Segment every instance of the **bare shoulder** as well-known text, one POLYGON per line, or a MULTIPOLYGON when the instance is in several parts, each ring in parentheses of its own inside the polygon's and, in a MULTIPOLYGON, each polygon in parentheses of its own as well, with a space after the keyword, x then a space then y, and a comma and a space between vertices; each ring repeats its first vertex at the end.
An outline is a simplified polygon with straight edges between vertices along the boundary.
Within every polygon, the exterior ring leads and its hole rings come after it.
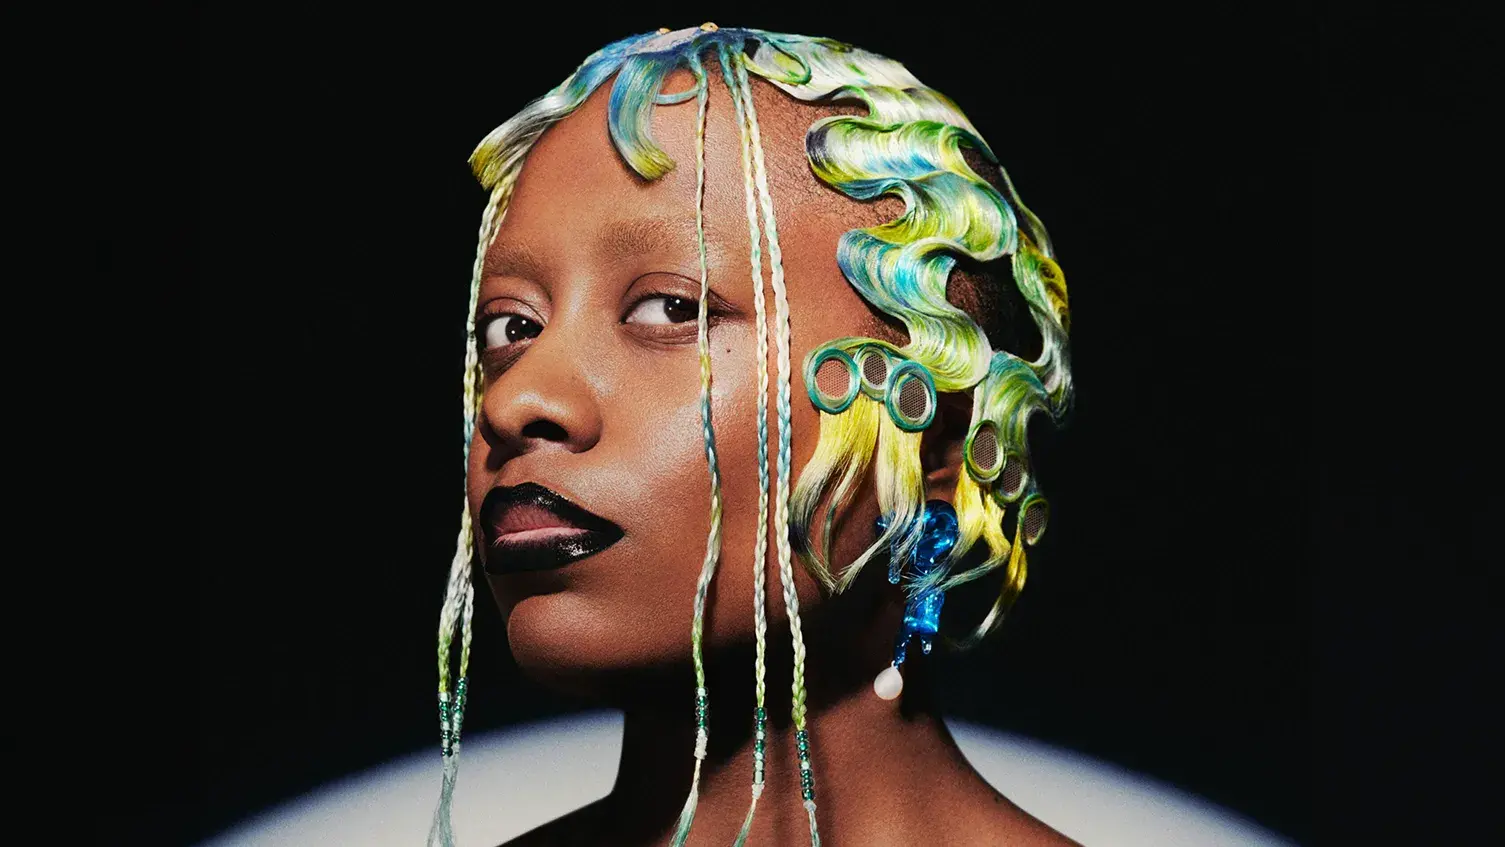
POLYGON ((987 835, 978 841, 979 845, 1000 843, 997 839, 997 833, 1006 832, 1011 835, 1006 843, 1020 847, 1083 847, 1079 843, 1069 838, 1017 805, 995 789, 991 789, 992 798, 987 809, 979 809, 976 832, 987 835))
POLYGON ((598 842, 594 839, 599 830, 600 813, 607 798, 603 798, 540 826, 500 845, 500 847, 594 847, 598 842))

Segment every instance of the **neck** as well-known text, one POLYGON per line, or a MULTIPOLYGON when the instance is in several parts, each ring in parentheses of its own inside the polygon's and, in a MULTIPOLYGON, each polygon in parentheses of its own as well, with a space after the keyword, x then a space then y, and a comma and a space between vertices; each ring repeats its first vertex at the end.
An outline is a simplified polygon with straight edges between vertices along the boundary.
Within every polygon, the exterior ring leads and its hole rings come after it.
MULTIPOLYGON (((909 844, 930 842, 936 834, 936 808, 954 808, 997 796, 966 761, 926 697, 925 661, 907 663, 905 700, 887 702, 874 695, 870 680, 884 664, 870 660, 824 664, 811 670, 806 720, 819 829, 826 844, 909 844), (859 673, 839 674, 840 666, 863 668, 859 673)), ((691 783, 695 742, 692 682, 652 686, 672 693, 623 704, 626 725, 617 783, 601 809, 617 843, 663 845, 671 838, 691 783)), ((754 756, 752 661, 718 662, 720 668, 735 667, 736 674, 717 672, 707 680, 710 704, 708 755, 701 766, 697 804, 689 845, 730 844, 741 828, 751 802, 754 756)), ((765 782, 748 843, 797 845, 809 842, 809 818, 801 796, 794 726, 789 713, 790 661, 770 643, 767 669, 765 782)))

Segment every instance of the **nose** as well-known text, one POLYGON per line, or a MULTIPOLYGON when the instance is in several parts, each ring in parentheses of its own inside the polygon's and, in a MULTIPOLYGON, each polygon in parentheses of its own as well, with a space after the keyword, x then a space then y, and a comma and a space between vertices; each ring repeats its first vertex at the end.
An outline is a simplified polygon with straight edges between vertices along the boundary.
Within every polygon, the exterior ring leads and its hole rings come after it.
POLYGON ((585 357, 581 345, 571 345, 564 332, 549 326, 535 338, 510 367, 484 387, 478 430, 493 451, 488 463, 494 467, 516 456, 542 450, 564 450, 576 454, 590 449, 599 440, 602 422, 598 395, 584 371, 585 357))

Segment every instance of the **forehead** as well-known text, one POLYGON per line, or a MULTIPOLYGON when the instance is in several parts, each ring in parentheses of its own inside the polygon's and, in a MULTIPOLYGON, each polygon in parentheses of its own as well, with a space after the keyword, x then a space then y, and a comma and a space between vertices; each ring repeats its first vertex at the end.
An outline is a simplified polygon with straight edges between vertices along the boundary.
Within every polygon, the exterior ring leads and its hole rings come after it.
MULTIPOLYGON (((608 125, 611 79, 598 88, 578 109, 544 132, 525 160, 505 218, 488 256, 565 236, 576 239, 620 241, 653 235, 695 243, 697 101, 652 107, 649 122, 651 137, 677 165, 657 180, 645 180, 632 171, 611 142, 608 125)), ((834 260, 837 239, 844 231, 894 218, 903 206, 855 202, 820 181, 810 170, 803 141, 809 125, 828 114, 861 112, 856 106, 814 106, 794 100, 756 77, 752 82, 762 144, 781 238, 820 237, 834 260)), ((709 242, 730 245, 739 233, 743 252, 748 244, 742 138, 732 101, 717 69, 707 67, 710 83, 705 132, 705 224, 709 242)), ((671 74, 663 90, 682 91, 694 84, 687 70, 671 74)))

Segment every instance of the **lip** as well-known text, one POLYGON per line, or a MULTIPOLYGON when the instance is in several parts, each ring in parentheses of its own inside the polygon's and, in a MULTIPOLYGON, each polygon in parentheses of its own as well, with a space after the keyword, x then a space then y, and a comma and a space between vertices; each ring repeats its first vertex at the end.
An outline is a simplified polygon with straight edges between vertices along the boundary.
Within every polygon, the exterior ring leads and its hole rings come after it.
POLYGON ((486 549, 485 568, 489 574, 500 575, 519 572, 558 569, 610 547, 624 535, 621 527, 537 483, 527 482, 514 486, 497 486, 487 493, 480 510, 480 523, 486 549))

